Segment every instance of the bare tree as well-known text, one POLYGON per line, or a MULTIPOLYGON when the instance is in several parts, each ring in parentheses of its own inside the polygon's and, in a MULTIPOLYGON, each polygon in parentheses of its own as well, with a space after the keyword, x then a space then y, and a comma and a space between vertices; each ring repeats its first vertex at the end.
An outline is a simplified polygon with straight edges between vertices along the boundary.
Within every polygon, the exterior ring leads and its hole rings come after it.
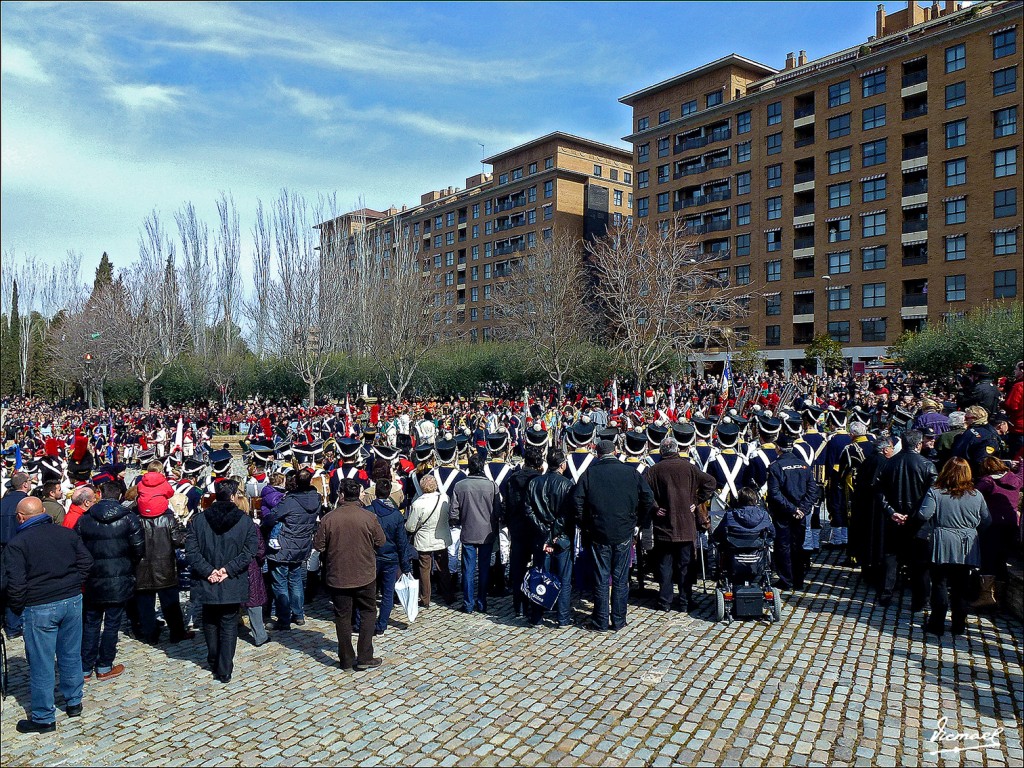
POLYGON ((214 315, 215 321, 212 336, 209 343, 209 373, 225 404, 232 385, 237 376, 240 367, 239 330, 237 323, 241 299, 240 261, 241 257, 241 240, 238 214, 233 198, 228 194, 222 192, 217 204, 219 223, 215 248, 215 295, 217 306, 214 315))
POLYGON ((124 304, 123 287, 119 281, 99 287, 90 297, 84 291, 72 300, 51 335, 54 362, 68 379, 81 385, 89 407, 105 408, 104 388, 107 380, 123 371, 125 352, 117 326, 119 315, 114 308, 124 304))
POLYGON ((273 254, 272 233, 273 223, 266 211, 261 200, 257 200, 256 219, 252 231, 254 249, 253 258, 253 297, 251 301, 245 302, 243 308, 250 327, 250 337, 252 349, 259 358, 263 359, 270 351, 271 307, 270 303, 273 284, 272 271, 272 258, 273 254))
POLYGON ((124 272, 125 291, 113 308, 117 324, 118 343, 122 344, 128 368, 142 386, 142 408, 150 409, 152 385, 188 345, 189 333, 179 296, 174 244, 165 231, 157 212, 153 211, 144 222, 139 241, 139 260, 124 272))
POLYGON ((45 281, 46 268, 32 255, 26 258, 16 265, 16 278, 18 286, 19 314, 18 320, 19 324, 18 345, 16 352, 18 364, 20 389, 22 396, 30 392, 30 365, 32 350, 39 337, 39 327, 42 317, 40 310, 41 289, 45 281))
POLYGON ((639 387, 647 382, 651 374, 663 368, 677 352, 685 352, 711 336, 723 322, 745 311, 747 294, 729 284, 727 268, 720 267, 716 253, 703 253, 680 220, 663 223, 654 231, 642 226, 611 229, 606 237, 586 243, 595 275, 594 291, 600 302, 610 339, 622 353, 639 387))
POLYGON ((508 275, 494 286, 494 309, 499 322, 496 333, 498 339, 522 342, 532 361, 562 391, 565 380, 581 361, 586 351, 585 342, 592 337, 595 321, 591 298, 588 294, 588 279, 584 263, 582 242, 563 234, 542 241, 539 247, 513 265, 508 275))
POLYGON ((182 262, 180 272, 181 299, 189 332, 189 338, 193 351, 205 362, 208 358, 207 327, 213 301, 213 284, 209 253, 209 226, 198 217, 193 203, 188 202, 175 214, 182 250, 182 262))
POLYGON ((356 247, 364 264, 350 275, 355 302, 364 301, 359 318, 369 354, 383 375, 396 399, 401 399, 427 353, 441 344, 459 340, 464 334, 458 323, 455 300, 437 292, 428 273, 423 270, 415 243, 396 219, 385 226, 365 228, 355 236, 360 242, 356 247))
POLYGON ((322 198, 313 210, 301 195, 283 190, 272 211, 275 250, 277 257, 276 278, 271 285, 268 317, 269 331, 282 357, 288 361, 308 388, 308 398, 311 405, 315 402, 316 388, 326 375, 333 370, 344 309, 342 285, 329 260, 321 258, 319 235, 313 227, 313 222, 323 222, 335 216, 325 213, 331 201, 322 198))

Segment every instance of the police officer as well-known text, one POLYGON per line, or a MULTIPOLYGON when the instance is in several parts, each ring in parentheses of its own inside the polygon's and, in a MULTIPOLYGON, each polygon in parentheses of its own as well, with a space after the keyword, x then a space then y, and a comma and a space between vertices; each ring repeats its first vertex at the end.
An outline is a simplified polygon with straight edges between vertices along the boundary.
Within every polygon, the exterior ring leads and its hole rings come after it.
POLYGON ((966 409, 964 418, 967 429, 954 441, 952 455, 965 459, 970 463, 972 471, 975 477, 980 477, 980 465, 985 458, 997 455, 999 450, 999 438, 997 432, 988 422, 988 412, 981 405, 972 405, 966 409))
POLYGON ((780 432, 777 445, 783 454, 770 467, 768 473, 768 509, 775 525, 774 567, 779 577, 779 586, 784 589, 802 589, 809 558, 802 545, 804 537, 805 521, 820 497, 820 487, 815 480, 811 466, 792 451, 793 439, 788 433, 780 432))

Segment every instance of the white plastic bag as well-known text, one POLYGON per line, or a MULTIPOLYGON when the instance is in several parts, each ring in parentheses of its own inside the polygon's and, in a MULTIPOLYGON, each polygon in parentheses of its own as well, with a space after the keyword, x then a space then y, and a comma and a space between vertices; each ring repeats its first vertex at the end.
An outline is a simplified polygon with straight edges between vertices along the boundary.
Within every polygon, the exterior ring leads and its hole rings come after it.
POLYGON ((395 589, 396 595, 400 603, 405 609, 410 624, 416 621, 419 609, 418 603, 419 589, 419 581, 408 574, 403 573, 396 582, 395 589))

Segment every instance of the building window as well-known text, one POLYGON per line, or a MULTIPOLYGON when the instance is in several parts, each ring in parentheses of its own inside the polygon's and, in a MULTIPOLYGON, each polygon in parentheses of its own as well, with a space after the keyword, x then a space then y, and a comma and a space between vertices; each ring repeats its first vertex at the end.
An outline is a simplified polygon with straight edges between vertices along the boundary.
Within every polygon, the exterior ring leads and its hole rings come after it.
POLYGON ((503 185, 508 183, 509 179, 508 173, 504 173, 499 175, 499 184, 503 185))
POLYGON ((766 200, 767 220, 776 220, 782 217, 782 197, 773 197, 766 200))
POLYGON ((433 248, 442 248, 442 235, 438 234, 439 235, 435 235, 433 242, 433 248))
POLYGON ((887 250, 886 246, 879 246, 875 247, 862 249, 862 271, 884 270, 887 265, 887 250))
POLYGON ((781 326, 777 325, 766 326, 766 346, 779 346, 781 343, 781 326))
POLYGON ((781 123, 782 119, 782 106, 781 102, 775 102, 767 105, 767 125, 770 126, 781 123))
POLYGON ((881 139, 875 141, 862 144, 862 161, 863 167, 869 167, 886 162, 887 152, 887 139, 881 139))
POLYGON ((536 202, 537 197, 536 192, 536 185, 532 185, 527 190, 527 200, 530 204, 536 202))
POLYGON ((618 180, 619 173, 618 169, 612 168, 609 171, 609 176, 610 180, 614 181, 618 180))
POLYGON ((532 162, 528 164, 528 175, 532 175, 537 173, 538 167, 536 162, 532 162))
POLYGON ((827 223, 828 235, 828 242, 832 243, 837 242, 846 241, 850 239, 851 231, 851 226, 850 217, 835 220, 827 223))
POLYGON ((623 171, 623 182, 626 184, 632 184, 632 173, 623 171))
POLYGON ((637 163, 645 163, 649 161, 649 143, 645 142, 637 146, 637 163))
POLYGON ((828 323, 828 334, 835 342, 850 342, 850 321, 834 321, 828 323))
MULTIPOLYGON (((433 257, 434 269, 440 269, 442 265, 442 257, 439 253, 433 257)), ((437 278, 439 279, 440 277, 438 274, 437 278)))
POLYGON ((994 255, 998 256, 1017 254, 1017 230, 1010 230, 1012 231, 994 233, 994 255))
POLYGON ((478 287, 472 287, 471 290, 471 301, 476 303, 479 299, 479 291, 478 287))
POLYGON ((477 203, 472 206, 472 218, 477 220, 480 216, 480 205, 477 203))
POLYGON ((554 168, 554 160, 553 156, 548 156, 550 157, 545 158, 544 163, 545 170, 549 170, 554 168))
POLYGON ((737 257, 748 257, 750 254, 750 234, 743 234, 741 235, 737 235, 735 239, 736 245, 736 253, 737 257))
POLYGON ((946 86, 945 91, 945 105, 946 109, 957 107, 966 104, 966 82, 960 82, 952 84, 946 86))
POLYGON ((840 149, 827 152, 829 174, 833 174, 850 171, 851 167, 851 158, 850 147, 840 149))
POLYGON ((842 288, 833 288, 828 291, 828 311, 838 311, 850 309, 850 287, 844 287, 842 288))
POLYGON ((446 245, 453 245, 455 241, 455 232, 447 232, 445 236, 446 241, 446 245))
POLYGON ((945 73, 950 73, 961 70, 966 68, 966 47, 963 43, 945 48, 945 73))
POLYGON ((966 183, 966 157, 957 159, 946 161, 944 165, 945 169, 945 182, 947 187, 962 185, 966 183))
POLYGON ((670 206, 669 203, 669 192, 663 192, 657 194, 657 212, 662 213, 669 211, 670 206))
POLYGON ((681 117, 685 117, 698 111, 698 102, 694 99, 683 103, 681 106, 681 117))
POLYGON ((850 81, 846 80, 829 86, 828 93, 828 105, 830 108, 840 106, 850 102, 850 81))
POLYGON ((884 178, 872 179, 862 182, 862 202, 870 202, 884 200, 887 194, 887 180, 884 178))
POLYGON ((966 145, 966 119, 962 119, 945 124, 945 143, 946 149, 950 149, 966 145))
POLYGON ((1017 134, 1017 107, 1013 106, 995 111, 993 119, 994 123, 994 139, 1017 134))
MULTIPOLYGON (((492 243, 487 241, 484 245, 484 258, 490 258, 492 254, 492 243)), ((489 276, 488 274, 484 276, 489 276)))
POLYGON ((479 279, 479 267, 474 265, 471 269, 471 280, 476 281, 479 279))
POLYGON ((487 280, 491 279, 492 275, 492 263, 485 263, 484 268, 484 279, 487 280))
POLYGON ((1016 53, 1016 27, 998 32, 992 36, 993 44, 993 58, 998 59, 1016 53))
POLYGON ((737 191, 737 195, 749 194, 750 190, 751 176, 750 172, 745 172, 736 175, 737 185, 736 183, 737 191))
POLYGON ((886 71, 882 71, 873 73, 862 78, 862 96, 866 98, 872 96, 885 93, 886 89, 886 71))
POLYGON ((723 90, 719 90, 714 92, 707 94, 705 99, 707 108, 719 105, 723 102, 723 90))
POLYGON ((623 202, 623 192, 620 190, 614 190, 613 197, 614 205, 618 206, 622 206, 623 202))
POLYGON ((886 212, 870 214, 861 216, 862 228, 862 237, 866 238, 869 237, 878 236, 886 234, 886 212))
POLYGON ((944 203, 945 225, 964 223, 966 220, 966 198, 959 198, 961 199, 948 200, 944 203))
POLYGON ((781 232, 777 231, 766 233, 766 250, 769 252, 776 252, 781 250, 782 245, 781 232))
POLYGON ((766 137, 767 154, 770 155, 781 153, 782 149, 782 133, 775 133, 766 137))
POLYGON ((750 224, 751 204, 749 203, 736 205, 736 220, 737 226, 744 226, 750 224))
POLYGON ((773 260, 767 262, 766 266, 767 282, 781 281, 782 265, 781 260, 773 260))
POLYGON ((869 283, 862 286, 862 304, 863 308, 877 308, 886 306, 886 283, 869 283))
POLYGON ((542 207, 543 215, 544 220, 549 220, 553 218, 553 204, 547 204, 542 207))
POLYGON ((553 181, 549 180, 544 183, 544 198, 551 198, 553 195, 553 181))
POLYGON ((746 285, 750 283, 750 265, 740 265, 736 267, 736 283, 739 285, 746 285))
POLYGON ((593 175, 596 177, 601 177, 603 172, 602 166, 597 164, 593 165, 593 175))
MULTIPOLYGON (((546 228, 542 230, 542 237, 546 242, 550 242, 553 238, 553 228, 546 228)), ((619 213, 614 213, 614 225, 617 226, 621 225, 622 215, 619 213)))
POLYGON ((944 238, 945 261, 954 261, 966 259, 966 235, 953 235, 944 238))
POLYGON ((999 178, 1016 175, 1016 169, 1017 149, 1014 147, 1009 149, 997 150, 994 154, 994 174, 995 178, 999 178))
POLYGON ((492 297, 492 285, 484 285, 484 299, 487 300, 492 297))
POLYGON ((851 268, 851 255, 849 251, 833 253, 828 254, 828 270, 830 275, 843 274, 849 273, 851 268))
POLYGON ((1005 298, 1014 298, 1017 294, 1017 272, 1014 268, 1009 270, 998 270, 994 272, 994 298, 998 299, 1005 298))
POLYGON ((637 121, 637 131, 646 131, 649 127, 649 117, 640 117, 637 121))
POLYGON ((663 124, 668 122, 670 118, 670 110, 666 110, 659 111, 658 120, 658 124, 663 124))
POLYGON ((776 316, 781 315, 781 294, 774 294, 765 296, 765 314, 768 316, 776 316))
POLYGON ((645 196, 637 199, 637 217, 645 217, 648 215, 649 203, 649 198, 645 196))
POLYGON ((884 126, 886 123, 886 105, 882 104, 864 109, 862 113, 862 126, 863 130, 868 130, 884 126))
POLYGON ((867 342, 871 341, 874 342, 886 340, 886 320, 882 318, 874 320, 861 320, 862 341, 867 342))
POLYGON ((999 218, 1017 215, 1017 191, 1014 187, 1009 189, 995 191, 994 196, 994 218, 999 218))
POLYGON ((511 181, 517 181, 523 178, 523 170, 521 167, 513 170, 511 176, 511 181))
POLYGON ((743 134, 749 132, 751 129, 751 111, 745 111, 737 114, 737 134, 743 134))
POLYGON ((1016 92, 1017 74, 1017 67, 1010 67, 1005 69, 999 70, 993 73, 993 95, 998 96, 1016 92))
POLYGON ((849 205, 851 201, 850 190, 850 182, 845 182, 828 186, 828 192, 829 208, 837 208, 843 206, 849 205))
POLYGON ((649 170, 642 170, 637 172, 637 183, 638 189, 645 189, 649 187, 649 170))
POLYGON ((846 113, 828 119, 828 138, 833 139, 848 135, 850 134, 850 113, 846 113))
POLYGON ((669 164, 664 164, 657 167, 657 180, 659 184, 667 183, 670 179, 670 168, 669 164))
POLYGON ((671 147, 669 137, 662 137, 657 140, 658 154, 658 158, 669 156, 671 147))
POLYGON ((783 186, 782 185, 782 167, 780 163, 779 165, 771 165, 766 168, 767 186, 769 189, 783 186))
POLYGON ((445 254, 445 260, 446 266, 454 266, 455 262, 454 251, 450 251, 445 254))
POLYGON ((751 141, 748 141, 737 144, 737 162, 739 163, 748 162, 751 158, 751 141))
POLYGON ((527 224, 536 224, 536 209, 530 209, 527 213, 527 219, 526 217, 527 224))
POLYGON ((953 275, 945 277, 945 293, 947 302, 962 301, 966 301, 966 275, 953 275))

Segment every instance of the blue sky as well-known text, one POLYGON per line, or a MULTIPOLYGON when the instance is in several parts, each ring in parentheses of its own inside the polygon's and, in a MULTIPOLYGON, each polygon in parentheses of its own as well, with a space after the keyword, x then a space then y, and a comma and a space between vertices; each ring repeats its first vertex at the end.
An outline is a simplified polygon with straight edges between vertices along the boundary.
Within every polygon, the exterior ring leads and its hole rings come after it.
POLYGON ((240 210, 245 244, 258 197, 269 203, 284 186, 309 196, 336 193, 339 207, 348 210, 361 200, 373 208, 418 203, 421 192, 456 184, 480 170, 481 142, 488 155, 556 129, 615 144, 630 130, 630 112, 617 98, 733 51, 781 69, 787 52, 806 49, 812 59, 855 44, 874 33, 875 3, 282 3, 234 4, 2 3, 2 7, 2 114, 0 182, 3 250, 54 261, 70 249, 84 253, 83 267, 90 272, 106 249, 119 267, 136 259, 138 232, 145 216, 155 208, 174 231, 173 213, 189 200, 214 227, 216 198, 222 190, 232 192, 240 210))

